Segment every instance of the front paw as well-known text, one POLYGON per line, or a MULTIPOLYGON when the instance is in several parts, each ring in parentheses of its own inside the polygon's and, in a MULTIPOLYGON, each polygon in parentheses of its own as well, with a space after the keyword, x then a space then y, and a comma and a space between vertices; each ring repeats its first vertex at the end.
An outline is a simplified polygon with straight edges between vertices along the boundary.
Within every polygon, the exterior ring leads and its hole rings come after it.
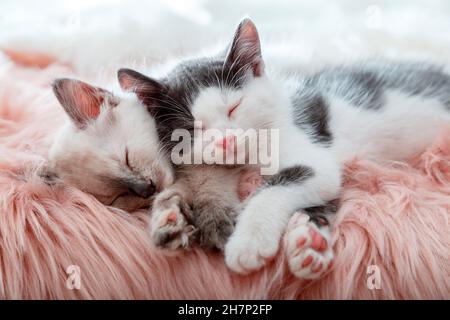
POLYGON ((245 234, 233 234, 225 247, 225 260, 228 267, 232 270, 239 273, 244 274, 259 270, 275 257, 278 250, 278 239, 270 234, 255 234, 250 231, 245 234))
POLYGON ((176 195, 169 200, 162 202, 156 202, 152 213, 150 233, 154 244, 164 250, 165 253, 171 255, 178 253, 180 250, 189 248, 193 242, 197 230, 195 227, 188 223, 185 212, 186 208, 180 204, 181 199, 176 195))

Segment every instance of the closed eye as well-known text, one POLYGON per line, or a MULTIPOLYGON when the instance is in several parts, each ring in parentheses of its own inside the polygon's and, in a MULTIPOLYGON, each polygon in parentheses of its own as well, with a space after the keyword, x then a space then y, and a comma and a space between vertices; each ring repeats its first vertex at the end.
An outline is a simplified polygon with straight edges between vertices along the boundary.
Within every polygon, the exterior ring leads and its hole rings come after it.
POLYGON ((236 109, 238 108, 242 101, 242 98, 241 98, 228 109, 228 117, 232 117, 231 116, 236 109))
POLYGON ((132 171, 133 171, 133 169, 130 164, 129 159, 129 153, 128 148, 125 148, 125 163, 128 168, 132 171))

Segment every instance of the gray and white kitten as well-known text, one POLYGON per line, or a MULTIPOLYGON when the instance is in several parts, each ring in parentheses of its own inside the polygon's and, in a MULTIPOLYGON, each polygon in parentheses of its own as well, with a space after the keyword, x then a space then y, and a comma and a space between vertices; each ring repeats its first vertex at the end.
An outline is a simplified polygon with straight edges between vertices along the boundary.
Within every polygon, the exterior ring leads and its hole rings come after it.
MULTIPOLYGON (((174 166, 175 176, 174 184, 166 188, 156 196, 152 204, 151 223, 151 234, 155 244, 165 250, 166 254, 176 254, 181 250, 190 248, 194 245, 215 249, 223 250, 226 242, 234 229, 236 216, 242 209, 242 201, 254 190, 261 180, 259 174, 252 168, 245 166, 223 166, 184 164, 174 166)), ((138 88, 140 81, 147 82, 148 78, 132 70, 123 69, 118 72, 119 83, 124 90, 137 92, 138 96, 148 107, 149 112, 153 117, 157 118, 156 125, 159 136, 166 149, 160 151, 167 155, 175 144, 171 139, 172 132, 176 129, 182 128, 193 131, 189 125, 192 120, 192 116, 189 112, 185 113, 178 107, 175 100, 164 92, 160 83, 152 82, 153 86, 158 87, 160 91, 155 91, 149 94, 148 87, 138 88), (146 100, 147 95, 152 97, 152 100, 146 100), (146 96, 139 94, 145 91, 146 96)))
POLYGON ((265 72, 257 28, 248 18, 239 24, 232 42, 226 51, 216 56, 184 61, 165 77, 155 80, 129 70, 120 70, 120 78, 126 79, 125 89, 132 88, 144 103, 155 108, 155 118, 164 144, 171 147, 170 132, 178 128, 193 130, 194 120, 201 120, 206 129, 213 128, 224 130, 230 128, 254 129, 267 128, 280 130, 279 169, 275 175, 267 178, 266 182, 247 203, 238 217, 237 227, 225 247, 226 264, 234 271, 244 273, 260 269, 277 253, 281 237, 291 214, 298 209, 317 207, 309 211, 310 219, 304 219, 304 225, 295 234, 298 246, 296 258, 290 262, 291 269, 297 276, 310 279, 318 278, 328 269, 333 257, 330 241, 330 215, 322 206, 340 194, 343 163, 357 155, 379 161, 407 159, 417 154, 431 142, 442 125, 450 124, 450 76, 437 66, 411 63, 362 64, 329 68, 311 75, 288 75, 281 78, 265 72))
POLYGON ((137 99, 135 95, 109 91, 74 79, 57 79, 53 85, 53 91, 68 117, 57 133, 49 151, 48 162, 42 169, 41 174, 54 182, 61 180, 95 196, 102 203, 130 211, 149 205, 155 194, 173 183, 174 175, 168 156, 164 153, 157 134, 155 121, 148 112, 146 107, 137 99))

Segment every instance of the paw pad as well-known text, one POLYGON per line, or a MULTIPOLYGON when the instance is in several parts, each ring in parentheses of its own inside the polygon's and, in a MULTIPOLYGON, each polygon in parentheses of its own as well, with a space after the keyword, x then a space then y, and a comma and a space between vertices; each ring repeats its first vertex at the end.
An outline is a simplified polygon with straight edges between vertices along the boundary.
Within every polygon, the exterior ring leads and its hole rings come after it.
POLYGON ((319 228, 311 221, 307 215, 303 214, 299 214, 292 227, 288 232, 287 237, 287 244, 286 251, 289 267, 293 274, 300 278, 307 279, 316 279, 320 277, 331 268, 333 257, 333 253, 329 241, 329 230, 327 226, 319 228))
POLYGON ((309 256, 303 260, 302 265, 303 268, 308 266, 312 263, 313 259, 313 257, 311 256, 309 256))

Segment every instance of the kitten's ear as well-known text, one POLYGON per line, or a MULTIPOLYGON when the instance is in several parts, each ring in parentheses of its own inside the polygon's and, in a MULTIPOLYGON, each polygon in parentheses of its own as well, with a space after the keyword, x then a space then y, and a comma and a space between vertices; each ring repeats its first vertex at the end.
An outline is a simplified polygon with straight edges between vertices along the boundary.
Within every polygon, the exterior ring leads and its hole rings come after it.
POLYGON ((254 23, 248 18, 241 21, 236 31, 232 42, 226 57, 226 61, 230 66, 232 65, 241 68, 247 66, 251 68, 255 77, 261 76, 264 71, 264 64, 262 59, 260 42, 258 32, 254 23))
POLYGON ((100 113, 101 106, 105 103, 110 106, 116 106, 118 103, 118 98, 114 97, 113 94, 103 89, 95 87, 81 81, 72 79, 56 79, 52 85, 53 91, 62 106, 73 122, 78 128, 83 129, 91 121, 96 119, 100 113))
POLYGON ((152 111, 152 107, 155 107, 158 103, 164 90, 164 86, 159 82, 144 75, 134 70, 128 69, 123 68, 118 71, 118 78, 121 88, 125 91, 134 92, 141 101, 152 111))

